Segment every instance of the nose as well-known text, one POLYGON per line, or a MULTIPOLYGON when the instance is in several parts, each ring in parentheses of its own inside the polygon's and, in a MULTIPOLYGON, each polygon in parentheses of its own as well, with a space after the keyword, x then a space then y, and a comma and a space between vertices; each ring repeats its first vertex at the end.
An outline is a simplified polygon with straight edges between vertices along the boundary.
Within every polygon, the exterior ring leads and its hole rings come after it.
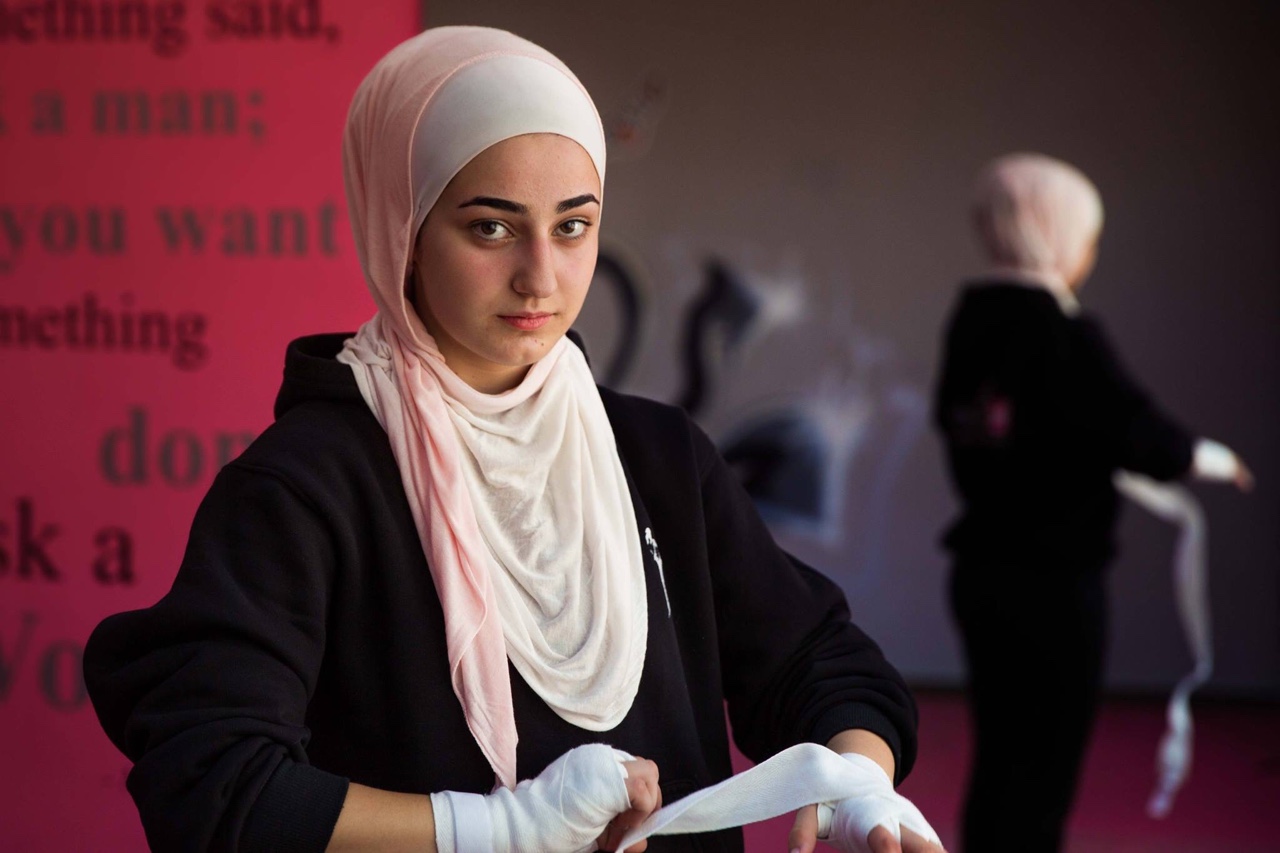
POLYGON ((528 240, 520 267, 516 271, 512 284, 514 290, 518 293, 540 299, 549 297, 554 293, 558 286, 555 264, 555 254, 549 238, 528 240))

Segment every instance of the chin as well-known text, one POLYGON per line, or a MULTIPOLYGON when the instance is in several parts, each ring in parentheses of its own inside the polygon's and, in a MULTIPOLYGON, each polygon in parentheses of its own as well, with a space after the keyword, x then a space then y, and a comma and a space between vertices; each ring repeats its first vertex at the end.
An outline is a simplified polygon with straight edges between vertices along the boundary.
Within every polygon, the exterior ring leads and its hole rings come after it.
POLYGON ((527 338, 515 345, 507 348, 501 353, 495 353, 494 361, 510 367, 529 367, 541 360, 548 353, 561 336, 547 337, 540 336, 536 339, 527 338))

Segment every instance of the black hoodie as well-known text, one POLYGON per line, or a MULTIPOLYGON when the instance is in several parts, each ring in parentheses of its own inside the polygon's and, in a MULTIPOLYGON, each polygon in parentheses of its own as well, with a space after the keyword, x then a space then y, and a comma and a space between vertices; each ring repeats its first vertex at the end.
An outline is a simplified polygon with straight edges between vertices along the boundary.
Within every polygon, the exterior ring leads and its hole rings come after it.
POLYGON ((1113 535, 1119 505, 1111 477, 1120 468, 1166 480, 1186 474, 1192 463, 1193 436, 1162 412, 1123 368, 1098 321, 1087 315, 1067 316, 1047 289, 993 280, 973 284, 963 291, 948 328, 937 390, 935 418, 945 440, 952 476, 963 502, 962 514, 944 541, 962 563, 995 568, 1100 571, 1114 551, 1113 535))
MULTIPOLYGON (((243 455, 220 471, 196 515, 183 561, 171 590, 156 606, 109 617, 94 631, 85 651, 85 680, 103 728, 135 765, 127 781, 154 850, 323 851, 330 837, 350 781, 402 792, 490 791, 494 775, 472 737, 450 684, 443 617, 387 437, 363 401, 349 367, 333 360, 346 334, 308 337, 290 344, 274 423, 243 455)), ((510 669, 518 733, 518 776, 528 779, 575 745, 602 741, 658 762, 666 802, 731 775, 724 701, 740 748, 756 761, 801 741, 824 742, 843 728, 869 728, 892 745, 900 780, 914 762, 916 709, 902 681, 871 640, 849 622, 846 601, 836 585, 779 551, 749 500, 704 434, 678 409, 600 389, 632 491, 639 531, 651 530, 664 564, 661 574, 644 546, 650 637, 638 695, 627 717, 611 732, 588 732, 561 719, 510 669)), ((742 850, 741 832, 651 839, 652 850, 742 850)))

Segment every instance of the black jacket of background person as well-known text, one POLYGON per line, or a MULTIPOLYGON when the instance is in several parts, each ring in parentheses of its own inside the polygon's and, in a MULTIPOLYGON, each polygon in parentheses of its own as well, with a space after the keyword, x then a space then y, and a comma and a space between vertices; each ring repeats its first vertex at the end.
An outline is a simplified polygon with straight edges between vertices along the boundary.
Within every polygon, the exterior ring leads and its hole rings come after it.
MULTIPOLYGON (((349 366, 333 360, 347 334, 303 338, 290 346, 274 423, 243 455, 220 472, 195 517, 185 556, 171 591, 153 607, 109 617, 92 634, 85 651, 85 679, 100 721, 113 742, 136 764, 127 779, 153 850, 323 851, 351 781, 402 792, 490 791, 495 777, 469 731, 450 683, 442 612, 387 437, 361 397, 349 366)), ((757 761, 800 741, 822 742, 850 726, 875 731, 893 747, 901 779, 915 761, 916 708, 902 680, 870 639, 849 622, 846 601, 836 585, 779 551, 748 498, 705 435, 677 408, 600 389, 632 491, 641 536, 651 528, 663 566, 644 545, 649 623, 646 657, 635 705, 616 729, 602 733, 576 728, 549 709, 515 671, 510 670, 519 737, 518 776, 529 779, 574 745, 602 741, 658 762, 666 803, 731 775, 724 701, 740 748, 757 761)), ((651 839, 652 850, 742 850, 740 830, 651 839)))
POLYGON ((1052 294, 1038 287, 993 281, 974 284, 963 290, 947 331, 934 417, 944 436, 952 477, 962 499, 962 512, 943 540, 960 563, 1019 569, 1101 570, 1113 554, 1118 497, 1111 481, 1119 468, 1166 480, 1186 474, 1192 463, 1193 437, 1163 413, 1124 370, 1096 319, 1082 315, 1067 317, 1052 294))

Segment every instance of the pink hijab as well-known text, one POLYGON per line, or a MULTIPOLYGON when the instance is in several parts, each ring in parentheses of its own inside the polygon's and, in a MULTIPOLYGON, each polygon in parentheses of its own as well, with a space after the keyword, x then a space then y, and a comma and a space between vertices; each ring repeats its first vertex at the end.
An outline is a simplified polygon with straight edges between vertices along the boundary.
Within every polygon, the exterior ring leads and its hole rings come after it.
POLYGON ((536 132, 558 133, 581 143, 593 160, 603 185, 605 170, 605 133, 587 91, 562 61, 536 45, 503 30, 458 26, 429 29, 397 46, 374 66, 355 93, 347 120, 343 148, 344 176, 357 253, 379 312, 398 334, 419 345, 424 331, 405 295, 405 278, 417 231, 450 179, 481 151, 509 137, 536 132), (476 96, 482 93, 488 103, 476 104, 476 96), (503 86, 485 85, 500 77, 503 86))
POLYGON ((520 385, 502 395, 482 395, 452 373, 406 296, 406 277, 417 231, 448 182, 476 155, 501 140, 528 133, 555 133, 577 141, 592 158, 603 186, 606 142, 598 115, 582 84, 554 55, 505 31, 476 27, 442 27, 426 31, 394 48, 370 72, 354 96, 347 123, 343 151, 347 196, 359 259, 378 310, 338 358, 351 365, 366 400, 388 434, 444 614, 452 683, 471 731, 502 786, 515 786, 517 738, 499 599, 510 613, 507 576, 495 593, 493 536, 483 536, 468 484, 474 466, 457 436, 459 411, 469 418, 501 417, 518 405, 541 406, 540 398, 569 400, 575 432, 553 443, 576 441, 608 489, 585 496, 588 508, 608 504, 607 518, 589 531, 617 557, 608 566, 612 610, 593 602, 597 631, 588 639, 619 651, 624 665, 600 668, 589 655, 580 670, 622 670, 579 689, 577 683, 564 684, 556 665, 542 666, 565 702, 555 710, 568 719, 584 705, 575 698, 588 688, 609 697, 586 715, 599 731, 616 724, 630 707, 643 661, 645 626, 618 612, 617 602, 643 595, 643 568, 630 498, 604 410, 580 352, 563 338, 530 370, 520 385))
POLYGON ((1084 174, 1066 162, 1038 153, 1019 153, 1002 156, 989 163, 979 175, 974 192, 974 214, 980 240, 997 271, 1037 281, 1068 302, 1075 302, 1066 280, 1076 270, 1102 227, 1103 209, 1098 191, 1084 174))

